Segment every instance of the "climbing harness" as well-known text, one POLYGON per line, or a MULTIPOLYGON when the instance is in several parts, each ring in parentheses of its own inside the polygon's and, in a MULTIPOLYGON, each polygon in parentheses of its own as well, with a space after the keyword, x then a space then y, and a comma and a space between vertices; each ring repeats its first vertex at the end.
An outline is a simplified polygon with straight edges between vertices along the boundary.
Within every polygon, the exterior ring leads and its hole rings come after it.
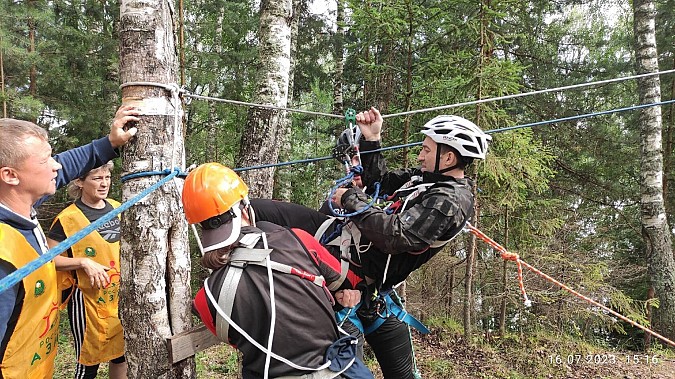
POLYGON ((404 309, 402 301, 393 287, 387 290, 376 292, 371 300, 373 304, 376 317, 372 323, 363 330, 364 334, 368 335, 376 330, 391 316, 393 316, 399 320, 413 327, 423 334, 429 334, 430 332, 428 328, 421 322, 411 315, 404 309), (392 296, 396 299, 395 301, 392 296))
POLYGON ((327 362, 317 368, 311 368, 298 365, 272 351, 276 319, 273 273, 274 271, 297 276, 326 290, 326 283, 322 275, 315 275, 294 267, 271 260, 270 255, 272 251, 267 244, 266 233, 247 233, 239 242, 243 247, 235 248, 222 283, 218 299, 216 299, 209 287, 208 278, 204 281, 204 291, 210 302, 220 317, 215 320, 217 335, 224 341, 228 341, 228 332, 230 325, 252 344, 266 355, 264 378, 268 378, 270 361, 272 358, 288 365, 298 370, 306 371, 321 372, 321 378, 330 378, 338 376, 348 369, 354 361, 355 357, 341 372, 335 372, 328 370, 331 362, 327 362), (230 318, 239 282, 244 271, 248 265, 254 265, 266 267, 267 271, 270 291, 270 306, 271 311, 270 332, 267 347, 262 346, 230 318), (253 247, 262 239, 264 249, 257 249, 253 247))

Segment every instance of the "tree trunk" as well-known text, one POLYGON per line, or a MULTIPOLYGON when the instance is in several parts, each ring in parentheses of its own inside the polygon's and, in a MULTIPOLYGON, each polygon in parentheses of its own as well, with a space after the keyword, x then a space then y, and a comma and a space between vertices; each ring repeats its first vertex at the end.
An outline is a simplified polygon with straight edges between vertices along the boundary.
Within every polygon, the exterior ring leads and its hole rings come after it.
MULTIPOLYGON (((254 103, 283 107, 287 107, 287 98, 290 62, 292 0, 263 0, 261 4, 259 38, 260 42, 259 51, 259 61, 261 66, 258 72, 258 87, 254 99, 254 103)), ((241 139, 241 147, 237 163, 238 167, 252 166, 260 164, 277 163, 281 144, 278 136, 278 131, 282 124, 284 116, 280 110, 257 108, 253 107, 248 112, 246 127, 241 139)), ((273 191, 274 167, 265 169, 251 170, 242 173, 242 179, 248 184, 251 196, 266 198, 271 198, 273 191)))
POLYGON ((451 264, 450 269, 446 274, 446 282, 448 283, 447 288, 446 307, 447 315, 451 316, 453 308, 454 302, 454 297, 455 275, 455 264, 451 264))
MULTIPOLYGON (((293 92, 296 61, 297 44, 299 25, 300 11, 305 8, 304 4, 307 0, 293 0, 291 28, 290 65, 288 83, 288 88, 287 103, 292 107, 294 103, 294 92, 293 92)), ((280 159, 285 162, 290 161, 292 148, 292 124, 293 119, 289 113, 284 116, 279 129, 278 137, 281 146, 280 159)), ((291 167, 287 167, 276 171, 274 198, 285 201, 291 201, 292 193, 291 167)))
MULTIPOLYGON (((30 15, 28 19, 29 37, 29 44, 28 53, 36 53, 35 32, 36 34, 36 23, 35 19, 30 15)), ((37 71, 35 62, 33 59, 29 72, 29 92, 34 99, 37 95, 37 71)), ((29 8, 36 8, 36 4, 34 0, 28 1, 29 8)))
MULTIPOLYGON (((183 182, 175 180, 164 185, 123 214, 123 237, 121 243, 121 263, 122 277, 120 299, 120 314, 125 331, 128 377, 133 378, 194 378, 194 359, 187 359, 172 366, 168 363, 166 338, 189 329, 191 325, 190 306, 190 262, 186 223, 181 213, 180 194, 183 182)), ((161 0, 122 0, 120 7, 120 74, 122 83, 147 82, 174 85, 177 81, 177 59, 175 45, 172 2, 161 0)), ((160 87, 131 85, 123 88, 123 103, 137 106, 143 114, 137 126, 139 131, 133 142, 125 147, 123 153, 123 172, 128 173, 152 171, 184 165, 183 135, 180 120, 183 112, 180 101, 172 101, 171 92, 160 87)), ((129 199, 158 181, 161 177, 154 175, 131 180, 123 184, 123 199, 129 199)))
POLYGON ((335 68, 333 76, 333 114, 344 114, 343 86, 344 58, 344 48, 345 30, 344 26, 345 16, 345 11, 344 0, 337 0, 337 7, 336 22, 337 28, 335 38, 335 45, 334 49, 335 59, 335 68))
MULTIPOLYGON (((670 184, 673 180, 673 173, 671 166, 674 142, 673 139, 673 129, 675 126, 675 115, 674 117, 675 107, 671 105, 672 106, 667 107, 668 111, 664 121, 666 132, 664 155, 664 181, 663 186, 664 202, 666 209, 666 214, 672 216, 674 211, 669 194, 669 188, 670 184)), ((669 99, 675 98, 675 80, 671 80, 670 93, 669 99)), ((671 69, 675 69, 675 59, 671 68, 671 69)))
MULTIPOLYGON (((653 312, 654 327, 668 338, 675 338, 675 265, 671 242, 671 233, 666 216, 663 195, 662 114, 660 105, 641 109, 638 114, 642 138, 641 171, 641 218, 643 234, 648 251, 648 271, 650 280, 660 304, 653 312)), ((653 1, 634 0, 634 31, 637 74, 658 72, 658 65, 655 30, 655 7, 653 1)), ((641 104, 660 102, 660 78, 655 75, 650 77, 638 79, 638 91, 641 104)))
MULTIPOLYGON (((413 43, 415 36, 415 28, 414 30, 415 21, 414 16, 415 14, 411 8, 411 3, 407 2, 408 28, 408 34, 406 37, 406 81, 405 104, 405 111, 411 111, 413 92, 412 88, 413 74, 413 66, 414 50, 413 43)), ((407 115, 404 122, 403 139, 403 144, 409 144, 410 129, 411 115, 407 115)), ((405 168, 409 168, 409 163, 408 154, 409 150, 406 146, 401 152, 402 156, 401 157, 405 168)))
MULTIPOLYGON (((470 234, 469 239, 469 243, 467 249, 467 253, 465 277, 465 294, 463 316, 464 335, 468 340, 472 332, 472 315, 474 303, 473 290, 474 269, 477 244, 476 238, 474 234, 470 234)), ((479 208, 476 203, 474 206, 475 211, 473 216, 470 221, 472 225, 477 226, 479 208)), ((474 184, 473 188, 474 198, 476 195, 476 187, 474 184)))
POLYGON ((7 103, 5 93, 4 59, 3 58, 2 36, 0 34, 0 88, 3 101, 3 118, 7 118, 7 103))
MULTIPOLYGON (((502 294, 500 302, 499 327, 499 335, 504 336, 506 331, 505 320, 506 320, 507 300, 508 296, 507 277, 507 262, 505 259, 502 263, 502 271, 501 275, 502 287, 502 294)), ((504 228, 504 246, 508 246, 509 240, 509 217, 508 206, 505 211, 505 215, 504 217, 505 221, 504 228)))

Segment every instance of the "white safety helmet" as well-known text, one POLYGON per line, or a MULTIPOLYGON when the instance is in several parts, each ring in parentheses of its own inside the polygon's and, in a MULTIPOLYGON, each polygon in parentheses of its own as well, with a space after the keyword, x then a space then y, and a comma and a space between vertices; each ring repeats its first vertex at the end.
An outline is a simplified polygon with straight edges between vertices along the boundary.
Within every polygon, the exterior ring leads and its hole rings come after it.
POLYGON ((430 138, 439 144, 444 144, 453 147, 461 156, 466 158, 485 159, 486 154, 488 147, 488 142, 492 140, 491 136, 483 132, 480 128, 470 121, 458 116, 446 115, 440 115, 427 122, 422 129, 422 133, 430 138))

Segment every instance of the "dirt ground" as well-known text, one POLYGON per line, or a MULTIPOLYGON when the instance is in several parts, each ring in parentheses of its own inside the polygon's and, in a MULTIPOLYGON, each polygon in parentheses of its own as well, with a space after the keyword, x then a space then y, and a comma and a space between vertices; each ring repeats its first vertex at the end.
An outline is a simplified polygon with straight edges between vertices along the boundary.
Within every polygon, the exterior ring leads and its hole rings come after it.
POLYGON ((535 346, 531 349, 521 346, 513 346, 517 350, 510 354, 508 348, 495 349, 492 345, 500 345, 499 341, 493 341, 490 345, 480 344, 469 344, 461 337, 444 337, 437 330, 426 336, 415 336, 415 347, 422 377, 435 379, 448 378, 515 378, 618 379, 675 379, 675 359, 666 357, 657 353, 648 354, 637 352, 598 351, 594 352, 554 352, 545 347, 535 346))

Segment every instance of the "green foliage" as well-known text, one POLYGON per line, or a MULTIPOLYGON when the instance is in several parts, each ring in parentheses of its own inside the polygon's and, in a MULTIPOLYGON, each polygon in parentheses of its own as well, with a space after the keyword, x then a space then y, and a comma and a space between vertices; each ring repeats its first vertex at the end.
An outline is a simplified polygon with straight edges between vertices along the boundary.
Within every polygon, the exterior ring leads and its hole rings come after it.
MULTIPOLYGON (((346 4, 344 86, 345 106, 361 110, 373 105, 387 114, 625 76, 633 73, 632 16, 629 2, 618 0, 563 1, 371 0, 350 0, 346 4)), ((481 230, 539 269, 643 323, 648 285, 645 248, 640 231, 640 138, 635 111, 504 132, 495 131, 487 161, 475 164, 469 174, 476 178, 481 230)), ((48 127, 57 152, 103 135, 119 102, 118 53, 119 3, 107 1, 0 1, 0 38, 5 78, 4 96, 10 117, 30 119, 48 127)), ((252 98, 258 61, 257 8, 248 0, 223 1, 198 0, 185 3, 185 86, 191 93, 246 102, 252 98)), ((506 331, 547 330, 597 340, 637 339, 636 331, 575 300, 546 281, 526 272, 525 286, 535 306, 524 310, 511 263, 505 266, 506 283, 502 282, 503 263, 483 242, 477 242, 478 260, 475 281, 475 325, 490 333, 498 324, 501 301, 506 303, 506 331)), ((474 120, 486 131, 532 122, 634 105, 638 101, 635 81, 624 82, 385 119, 384 146, 420 141, 419 126, 438 113, 452 113, 474 120)), ((325 112, 332 111, 336 36, 329 16, 310 14, 308 2, 301 2, 294 86, 294 107, 325 112)), ((187 163, 218 161, 232 166, 236 161, 248 108, 223 103, 194 100, 185 105, 187 163)), ((464 258, 471 244, 468 237, 454 241, 451 250, 435 257, 433 267, 425 266, 412 279, 410 303, 416 295, 435 300, 431 322, 460 333, 459 324, 435 319, 450 316, 458 319, 464 297, 464 258), (451 270, 455 271, 454 288, 446 288, 451 270)), ((330 118, 293 114, 290 160, 329 156, 343 122, 330 118)), ((332 159, 280 168, 289 177, 293 201, 317 208, 334 181, 345 174, 332 159)), ((674 0, 657 1, 657 40, 661 69, 673 68, 674 0)), ((674 107, 663 107, 668 216, 675 211, 675 186, 672 182, 674 107)), ((417 148, 385 153, 390 167, 415 165, 417 148)), ((663 100, 673 99, 673 75, 661 76, 663 100)))

